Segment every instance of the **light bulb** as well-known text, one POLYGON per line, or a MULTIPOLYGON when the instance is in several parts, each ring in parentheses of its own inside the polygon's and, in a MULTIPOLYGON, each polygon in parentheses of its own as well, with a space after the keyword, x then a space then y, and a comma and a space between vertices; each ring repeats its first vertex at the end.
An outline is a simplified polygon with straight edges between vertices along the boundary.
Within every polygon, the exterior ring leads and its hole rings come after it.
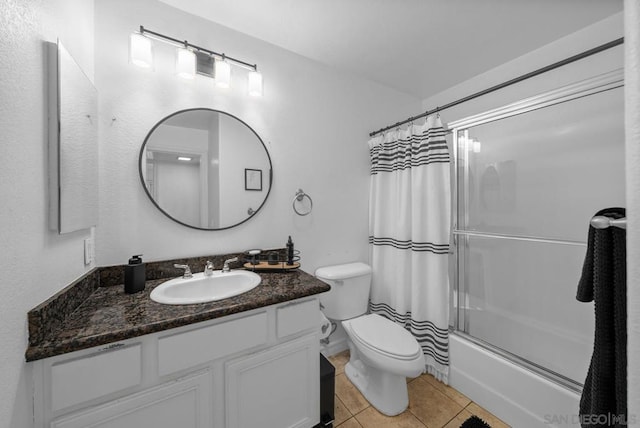
POLYGON ((250 96, 261 97, 263 94, 263 81, 262 74, 257 71, 249 71, 248 78, 248 92, 250 96))
POLYGON ((476 153, 480 153, 481 151, 481 142, 476 140, 474 140, 473 143, 473 152, 476 153))
POLYGON ((231 71, 230 64, 223 60, 215 60, 215 79, 217 87, 228 88, 230 85, 231 75, 231 71))
POLYGON ((139 33, 132 33, 130 37, 130 61, 137 66, 144 68, 150 68, 152 65, 152 43, 150 39, 139 33))
POLYGON ((187 79, 192 79, 195 77, 196 67, 196 56, 194 52, 185 48, 178 48, 176 51, 176 73, 179 77, 187 79))

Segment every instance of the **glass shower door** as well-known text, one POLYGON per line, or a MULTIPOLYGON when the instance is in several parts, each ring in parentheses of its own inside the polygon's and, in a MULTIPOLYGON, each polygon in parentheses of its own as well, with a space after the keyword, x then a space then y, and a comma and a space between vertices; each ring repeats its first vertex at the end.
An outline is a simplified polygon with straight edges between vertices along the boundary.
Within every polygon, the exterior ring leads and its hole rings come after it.
POLYGON ((570 90, 566 88, 454 124, 454 142, 456 154, 455 242, 457 267, 454 306, 457 330, 575 389, 579 389, 586 375, 593 347, 594 314, 593 305, 578 302, 575 297, 585 254, 589 221, 595 212, 605 207, 624 206, 624 156, 623 95, 621 77, 612 73, 607 79, 595 78, 570 90))

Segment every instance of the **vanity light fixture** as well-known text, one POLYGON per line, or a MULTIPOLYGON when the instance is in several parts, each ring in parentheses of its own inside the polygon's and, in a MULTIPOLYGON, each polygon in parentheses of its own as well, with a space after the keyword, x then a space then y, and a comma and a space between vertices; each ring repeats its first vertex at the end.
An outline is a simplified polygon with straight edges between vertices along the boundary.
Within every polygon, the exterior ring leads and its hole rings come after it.
POLYGON ((177 159, 181 161, 190 161, 193 159, 190 157, 178 156, 177 159))
POLYGON ((141 25, 139 31, 131 34, 130 53, 131 62, 139 66, 148 68, 152 66, 153 61, 152 54, 152 39, 164 42, 178 47, 176 54, 176 74, 182 78, 193 79, 196 73, 210 76, 210 65, 208 72, 200 68, 196 55, 207 55, 215 60, 215 76, 216 86, 226 88, 231 87, 231 64, 249 71, 247 84, 249 96, 263 96, 263 76, 257 69, 257 64, 253 64, 193 44, 146 29, 141 25))
POLYGON ((152 49, 152 41, 142 33, 132 33, 130 37, 129 52, 130 50, 130 61, 137 66, 144 68, 151 68, 153 60, 152 49))
POLYGON ((187 79, 194 79, 196 71, 196 56, 194 52, 190 50, 186 47, 182 48, 176 48, 176 74, 180 77, 187 79))
POLYGON ((259 97, 263 96, 262 74, 256 70, 254 71, 250 71, 248 75, 248 93, 250 96, 259 97))
POLYGON ((231 81, 231 70, 230 65, 224 58, 215 60, 215 76, 216 86, 223 88, 229 88, 231 81))

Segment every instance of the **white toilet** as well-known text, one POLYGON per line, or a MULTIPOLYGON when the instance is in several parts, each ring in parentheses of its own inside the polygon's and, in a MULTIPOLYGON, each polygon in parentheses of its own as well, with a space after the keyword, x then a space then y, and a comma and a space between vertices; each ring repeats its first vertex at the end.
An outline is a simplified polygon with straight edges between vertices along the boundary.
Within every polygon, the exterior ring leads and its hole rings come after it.
POLYGON ((345 373, 349 379, 372 405, 382 413, 391 416, 402 413, 408 407, 407 377, 416 377, 425 371, 425 360, 421 348, 415 338, 401 326, 379 315, 367 313, 371 280, 371 267, 360 262, 317 268, 315 276, 331 285, 331 291, 320 296, 323 312, 329 319, 340 320, 349 338, 350 360, 345 367, 345 373))

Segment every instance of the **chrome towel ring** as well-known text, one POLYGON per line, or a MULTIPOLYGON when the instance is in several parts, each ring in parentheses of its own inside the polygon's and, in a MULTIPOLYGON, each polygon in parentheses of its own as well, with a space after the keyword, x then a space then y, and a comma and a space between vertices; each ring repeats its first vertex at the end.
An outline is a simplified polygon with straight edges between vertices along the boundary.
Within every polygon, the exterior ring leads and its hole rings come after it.
POLYGON ((293 209, 295 213, 301 216, 305 216, 311 213, 313 206, 313 202, 310 196, 303 191, 302 189, 298 189, 296 193, 292 203, 293 209), (309 201, 309 206, 308 211, 304 212, 299 211, 297 207, 296 206, 296 202, 302 202, 306 197, 309 201))

